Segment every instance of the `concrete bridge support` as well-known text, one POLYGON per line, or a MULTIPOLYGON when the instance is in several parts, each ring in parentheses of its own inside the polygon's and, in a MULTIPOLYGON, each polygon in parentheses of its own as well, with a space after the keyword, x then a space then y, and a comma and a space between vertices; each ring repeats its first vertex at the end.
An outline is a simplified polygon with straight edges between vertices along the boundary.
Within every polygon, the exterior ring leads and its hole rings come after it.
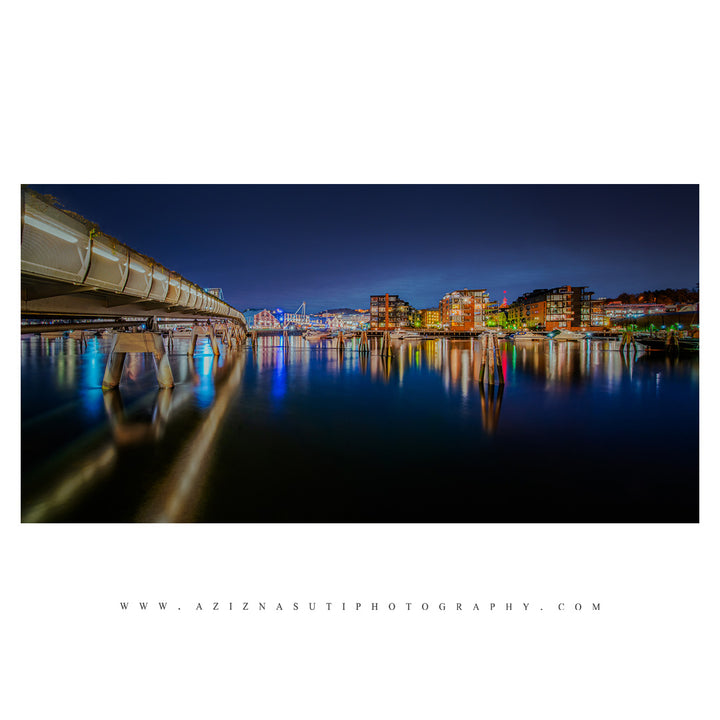
POLYGON ((79 347, 81 352, 87 348, 88 342, 88 335, 85 331, 75 330, 70 333, 68 337, 77 340, 79 343, 79 347))
POLYGON ((215 333, 214 327, 211 325, 200 326, 202 325, 194 325, 192 335, 190 342, 190 346, 187 355, 193 355, 195 351, 198 337, 209 336, 214 356, 220 355, 220 353, 215 333))
POLYGON ((113 339, 106 367, 102 385, 103 390, 115 388, 120 384, 126 353, 152 353, 155 362, 156 374, 160 388, 170 388, 174 386, 174 382, 166 350, 160 333, 150 332, 142 332, 138 333, 116 333, 113 339))

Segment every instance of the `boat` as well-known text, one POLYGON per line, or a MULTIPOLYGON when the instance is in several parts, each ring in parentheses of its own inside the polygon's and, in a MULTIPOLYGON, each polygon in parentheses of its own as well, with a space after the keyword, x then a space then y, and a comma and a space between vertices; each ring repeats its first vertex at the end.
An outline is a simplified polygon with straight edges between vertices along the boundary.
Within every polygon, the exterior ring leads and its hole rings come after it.
POLYGON ((559 341, 582 341, 588 339, 588 333, 578 332, 563 329, 550 331, 547 336, 548 338, 559 341))
POLYGON ((331 333, 326 330, 311 330, 306 333, 303 337, 310 342, 314 342, 326 339, 331 337, 331 333))
POLYGON ((699 339, 695 338, 678 338, 667 340, 669 338, 648 336, 640 336, 636 338, 636 342, 641 345, 647 350, 657 351, 669 353, 695 353, 699 352, 699 339))
POLYGON ((184 325, 180 325, 171 329, 173 337, 178 338, 184 337, 188 337, 192 336, 193 330, 193 326, 184 325))
POLYGON ((515 342, 522 341, 539 341, 546 340, 547 336, 541 333, 530 331, 521 331, 511 334, 509 337, 515 342))

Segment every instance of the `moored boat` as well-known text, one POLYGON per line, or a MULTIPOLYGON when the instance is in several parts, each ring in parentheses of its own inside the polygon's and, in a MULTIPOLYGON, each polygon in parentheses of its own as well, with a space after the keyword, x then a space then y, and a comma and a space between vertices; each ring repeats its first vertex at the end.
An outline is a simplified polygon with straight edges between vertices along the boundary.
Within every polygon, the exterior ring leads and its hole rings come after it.
POLYGON ((549 332, 547 336, 551 339, 558 341, 582 341, 587 339, 589 337, 587 333, 572 331, 564 329, 560 329, 549 332))
POLYGON ((306 332, 303 337, 307 340, 311 342, 319 341, 331 337, 331 333, 326 330, 314 330, 306 332))
POLYGON ((699 340, 696 338, 670 338, 647 336, 641 336, 636 338, 637 343, 643 346, 646 350, 659 351, 669 353, 697 353, 699 350, 699 340))
POLYGON ((514 342, 535 341, 539 341, 546 340, 547 336, 541 333, 536 332, 532 331, 521 331, 519 332, 513 333, 509 336, 514 342))

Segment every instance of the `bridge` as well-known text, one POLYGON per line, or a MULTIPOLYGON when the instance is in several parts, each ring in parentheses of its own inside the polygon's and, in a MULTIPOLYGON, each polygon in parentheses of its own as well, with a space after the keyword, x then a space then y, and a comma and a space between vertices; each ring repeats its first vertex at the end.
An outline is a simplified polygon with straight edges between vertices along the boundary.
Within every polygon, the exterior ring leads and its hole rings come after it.
POLYGON ((141 317, 158 316, 185 320, 199 317, 227 319, 245 326, 245 318, 238 310, 176 273, 100 231, 95 224, 77 215, 52 206, 31 190, 24 190, 22 196, 21 287, 21 313, 23 317, 141 317))
MULTIPOLYGON (((219 354, 213 322, 221 322, 226 345, 239 347, 248 330, 243 314, 220 298, 103 232, 93 223, 73 212, 56 207, 47 198, 29 189, 23 189, 21 221, 21 317, 25 320, 74 320, 73 329, 81 330, 83 325, 78 320, 88 321, 87 328, 147 325, 148 332, 118 333, 114 336, 103 384, 105 390, 119 385, 126 352, 149 352, 155 357, 158 380, 162 387, 173 387, 173 380, 158 322, 162 319, 196 322, 190 347, 193 353, 197 336, 210 335, 214 354, 219 354)), ((22 326, 22 333, 58 330, 59 327, 29 323, 22 326)), ((59 329, 71 328, 63 323, 59 329)))

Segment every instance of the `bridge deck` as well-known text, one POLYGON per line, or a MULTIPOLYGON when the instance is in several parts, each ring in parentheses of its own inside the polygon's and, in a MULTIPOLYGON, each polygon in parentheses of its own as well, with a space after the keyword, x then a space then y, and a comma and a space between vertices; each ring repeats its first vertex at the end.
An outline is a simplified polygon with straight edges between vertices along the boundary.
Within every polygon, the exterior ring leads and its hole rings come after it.
POLYGON ((23 316, 48 315, 71 317, 126 317, 130 316, 195 317, 200 316, 226 318, 245 325, 245 318, 238 310, 176 273, 100 231, 89 221, 50 205, 32 191, 23 190, 21 257, 21 311, 23 316))

